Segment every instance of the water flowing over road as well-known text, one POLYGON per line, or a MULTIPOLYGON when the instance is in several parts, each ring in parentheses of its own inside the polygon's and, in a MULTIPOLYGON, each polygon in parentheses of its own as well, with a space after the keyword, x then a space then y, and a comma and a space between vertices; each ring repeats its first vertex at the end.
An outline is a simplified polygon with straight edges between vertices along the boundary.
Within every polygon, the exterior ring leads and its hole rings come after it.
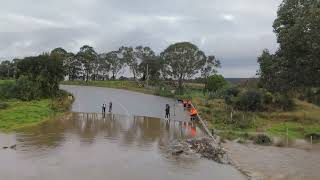
POLYGON ((190 122, 184 121, 184 114, 183 109, 177 110, 180 115, 175 118, 183 121, 167 121, 160 119, 163 115, 163 105, 167 103, 174 105, 174 101, 170 99, 119 90, 68 86, 61 87, 73 93, 77 99, 73 106, 73 111, 77 111, 59 118, 53 119, 36 126, 23 129, 11 134, 0 134, 0 142, 2 146, 17 144, 16 150, 10 149, 0 149, 0 179, 13 180, 54 180, 59 179, 90 180, 101 179, 160 180, 165 180, 224 179, 247 179, 232 166, 219 164, 202 158, 195 154, 175 156, 168 149, 168 144, 174 140, 204 136, 204 132, 196 125, 190 122), (100 104, 112 98, 124 106, 119 108, 114 102, 114 114, 108 114, 104 117, 87 114, 82 112, 99 112, 100 104), (82 103, 79 107, 77 103, 82 103))
POLYGON ((173 99, 150 95, 118 89, 96 87, 78 86, 66 86, 62 85, 61 89, 65 90, 71 93, 75 96, 75 101, 72 107, 72 112, 101 112, 101 107, 103 103, 107 105, 107 112, 108 110, 108 105, 110 101, 113 103, 113 107, 112 112, 116 114, 123 114, 129 116, 134 116, 134 115, 151 117, 164 118, 165 114, 165 105, 169 104, 171 108, 171 113, 172 119, 178 120, 182 121, 189 120, 188 116, 184 111, 181 105, 177 104, 173 99))

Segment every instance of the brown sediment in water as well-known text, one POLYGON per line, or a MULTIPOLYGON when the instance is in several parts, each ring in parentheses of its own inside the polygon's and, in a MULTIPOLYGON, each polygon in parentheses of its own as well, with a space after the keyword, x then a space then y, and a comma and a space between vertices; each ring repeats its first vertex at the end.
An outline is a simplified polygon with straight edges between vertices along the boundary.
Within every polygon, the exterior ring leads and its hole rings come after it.
POLYGON ((109 114, 104 118, 83 116, 83 114, 75 113, 70 117, 62 118, 57 120, 47 121, 37 126, 29 127, 11 135, 4 135, 0 134, 0 138, 2 145, 8 145, 17 144, 16 150, 0 150, 0 169, 1 179, 11 180, 58 179, 127 179, 136 180, 151 179, 155 180, 170 179, 181 179, 185 180, 192 179, 245 179, 241 173, 231 166, 220 164, 195 156, 173 156, 167 152, 168 145, 172 140, 179 139, 188 139, 194 137, 202 137, 203 133, 200 128, 191 123, 175 121, 164 121, 158 118, 140 117, 139 116, 131 117, 119 115, 109 114))
POLYGON ((281 147, 283 148, 272 146, 263 146, 251 144, 241 144, 234 142, 228 142, 224 144, 224 146, 233 164, 239 169, 253 179, 276 179, 274 180, 283 179, 293 179, 316 180, 320 179, 320 144, 313 145, 311 149, 308 147, 300 145, 296 147, 281 147))

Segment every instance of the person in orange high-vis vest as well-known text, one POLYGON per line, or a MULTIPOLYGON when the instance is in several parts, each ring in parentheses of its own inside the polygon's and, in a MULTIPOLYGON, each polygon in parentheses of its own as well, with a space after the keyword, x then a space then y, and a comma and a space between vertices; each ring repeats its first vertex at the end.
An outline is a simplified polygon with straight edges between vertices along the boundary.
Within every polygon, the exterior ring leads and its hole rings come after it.
POLYGON ((196 120, 197 118, 198 113, 196 109, 195 108, 191 108, 190 112, 191 120, 196 120))

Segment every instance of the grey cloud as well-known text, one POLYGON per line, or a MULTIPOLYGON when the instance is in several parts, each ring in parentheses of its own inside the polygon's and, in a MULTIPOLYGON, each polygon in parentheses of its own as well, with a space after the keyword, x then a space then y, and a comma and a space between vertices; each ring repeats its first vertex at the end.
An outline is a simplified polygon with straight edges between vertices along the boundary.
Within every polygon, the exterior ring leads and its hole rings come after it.
POLYGON ((196 44, 208 54, 216 55, 221 60, 223 67, 220 72, 228 77, 249 77, 254 76, 257 68, 256 58, 265 47, 274 51, 277 47, 275 36, 272 31, 272 23, 276 15, 277 8, 281 0, 226 0, 222 1, 216 0, 204 0, 200 1, 188 0, 164 0, 160 1, 138 0, 124 0, 120 1, 114 0, 48 0, 44 1, 36 0, 23 1, 11 0, 2 3, 0 10, 0 57, 8 58, 32 55, 50 50, 56 47, 63 47, 69 51, 76 52, 84 43, 95 47, 99 53, 116 49, 123 45, 148 45, 159 53, 171 43, 178 41, 190 41, 196 44))

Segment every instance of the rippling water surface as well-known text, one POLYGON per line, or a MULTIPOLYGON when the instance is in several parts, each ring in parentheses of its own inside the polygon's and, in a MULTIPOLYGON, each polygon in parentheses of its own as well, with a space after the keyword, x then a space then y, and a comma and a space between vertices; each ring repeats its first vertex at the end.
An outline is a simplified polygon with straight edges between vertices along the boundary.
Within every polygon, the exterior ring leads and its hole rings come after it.
POLYGON ((90 115, 76 113, 72 113, 67 117, 46 122, 38 126, 21 130, 21 131, 15 134, 8 135, 0 134, 0 141, 4 145, 17 144, 17 150, 5 149, 0 149, 0 179, 11 180, 29 179, 35 180, 52 179, 74 179, 78 180, 97 179, 125 179, 136 180, 153 179, 153 180, 174 179, 243 179, 243 176, 236 170, 230 166, 222 165, 208 160, 202 159, 197 156, 185 156, 177 157, 173 156, 168 152, 167 147, 168 143, 172 140, 199 136, 203 136, 203 133, 199 127, 190 123, 175 121, 168 122, 157 118, 139 117, 131 117, 119 115, 108 115, 104 118, 90 115))

